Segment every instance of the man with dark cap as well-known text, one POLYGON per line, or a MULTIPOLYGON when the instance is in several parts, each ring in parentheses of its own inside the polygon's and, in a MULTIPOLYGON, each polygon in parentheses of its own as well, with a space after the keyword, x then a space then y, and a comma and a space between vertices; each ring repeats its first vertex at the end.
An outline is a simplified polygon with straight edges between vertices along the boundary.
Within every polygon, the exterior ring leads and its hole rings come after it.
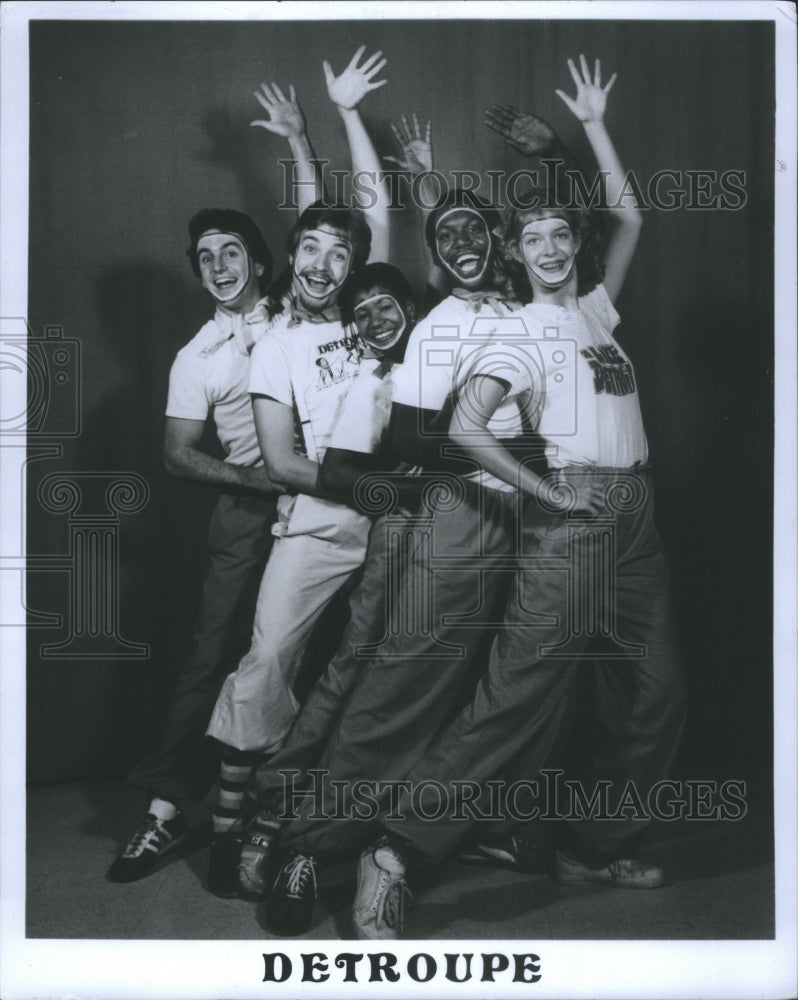
POLYGON ((260 311, 256 323, 247 321, 271 279, 271 255, 259 228, 247 215, 231 209, 202 209, 189 223, 190 246, 187 252, 193 271, 215 303, 215 314, 178 353, 170 372, 164 439, 164 464, 170 474, 222 488, 208 530, 209 559, 191 653, 178 676, 161 750, 134 767, 127 780, 148 790, 150 802, 147 814, 108 871, 110 881, 131 882, 146 876, 164 854, 178 846, 188 830, 178 802, 203 800, 219 773, 221 745, 204 734, 222 682, 248 644, 258 584, 273 541, 270 528, 276 519, 276 491, 265 472, 255 430, 248 387, 251 348, 265 328, 260 311), (207 453, 201 446, 206 420, 211 413, 225 457, 222 461, 207 453))

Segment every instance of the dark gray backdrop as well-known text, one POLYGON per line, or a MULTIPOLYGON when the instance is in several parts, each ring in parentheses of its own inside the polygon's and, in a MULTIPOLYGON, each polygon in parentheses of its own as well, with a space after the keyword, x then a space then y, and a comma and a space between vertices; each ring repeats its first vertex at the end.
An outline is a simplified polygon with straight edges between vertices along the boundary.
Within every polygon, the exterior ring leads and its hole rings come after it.
MULTIPOLYGON (((591 162, 581 128, 553 92, 574 90, 564 61, 583 52, 619 74, 606 119, 625 165, 646 179, 659 170, 744 170, 747 203, 740 211, 649 211, 638 254, 620 300, 620 338, 635 360, 655 469, 660 526, 671 552, 692 700, 685 759, 728 772, 754 764, 768 768, 771 748, 772 649, 771 644, 774 60, 773 25, 763 23, 511 21, 489 22, 184 23, 118 22, 32 22, 31 27, 29 322, 37 337, 52 323, 81 343, 81 434, 62 440, 62 456, 29 464, 28 552, 50 556, 70 552, 67 518, 44 509, 36 496, 41 479, 55 472, 136 472, 150 484, 150 499, 142 512, 119 518, 120 635, 151 648, 147 660, 46 658, 39 647, 66 637, 68 629, 31 628, 28 667, 28 768, 30 781, 123 774, 131 761, 153 746, 179 661, 186 648, 202 570, 204 531, 213 491, 169 482, 160 465, 160 444, 169 364, 210 311, 184 257, 187 219, 202 205, 228 205, 249 212, 259 221, 280 265, 292 213, 278 210, 284 141, 247 125, 260 111, 251 93, 262 79, 296 86, 317 151, 339 169, 348 166, 344 135, 326 97, 321 62, 328 58, 338 72, 360 43, 385 50, 389 84, 366 99, 361 110, 383 153, 392 152, 387 123, 407 111, 432 120, 438 169, 514 170, 526 164, 481 123, 482 109, 496 101, 535 111, 551 121, 584 162, 591 162)), ((28 576, 28 606, 38 611, 70 610, 67 573, 39 571, 28 576)), ((421 290, 417 219, 408 211, 396 219, 398 260, 421 290)))

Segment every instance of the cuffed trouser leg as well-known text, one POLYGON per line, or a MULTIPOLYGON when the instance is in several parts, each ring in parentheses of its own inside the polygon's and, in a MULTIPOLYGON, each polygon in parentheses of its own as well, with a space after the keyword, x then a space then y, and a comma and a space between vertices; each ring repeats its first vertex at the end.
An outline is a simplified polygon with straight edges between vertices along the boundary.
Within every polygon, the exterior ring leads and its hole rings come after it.
POLYGON ((276 541, 262 580, 258 596, 251 647, 240 663, 238 669, 225 680, 208 727, 208 734, 235 749, 272 751, 281 745, 299 709, 292 689, 311 630, 331 598, 361 564, 365 556, 366 531, 359 534, 346 534, 338 542, 307 535, 286 536, 276 541))
POLYGON ((219 498, 210 522, 208 535, 209 557, 191 653, 181 671, 172 697, 166 729, 160 749, 131 770, 128 780, 135 785, 151 789, 152 793, 170 799, 202 800, 218 775, 220 756, 219 745, 206 736, 206 729, 224 679, 247 648, 250 639, 258 586, 273 540, 270 528, 276 519, 275 498, 250 495, 223 494, 219 498))
MULTIPOLYGON (((579 659, 591 637, 602 638, 601 660, 613 663, 612 678, 623 675, 624 685, 609 683, 610 673, 603 674, 601 719, 607 725, 607 742, 597 762, 617 778, 637 780, 643 795, 655 780, 667 776, 680 739, 684 717, 684 686, 669 595, 669 581, 660 541, 653 524, 653 502, 648 475, 634 473, 636 487, 629 493, 629 471, 597 474, 596 482, 606 487, 606 505, 599 518, 553 517, 543 527, 536 520, 525 533, 523 557, 504 622, 495 639, 488 668, 472 701, 406 776, 412 787, 403 794, 394 816, 385 818, 384 826, 418 862, 436 862, 450 852, 475 823, 473 811, 457 812, 458 780, 479 784, 502 775, 504 767, 524 754, 528 777, 535 780, 544 767, 564 721, 579 659), (440 814, 442 795, 448 807, 440 814)), ((647 821, 641 818, 637 823, 585 823, 578 833, 595 855, 617 852, 647 821)))
POLYGON ((402 778, 449 717, 481 632, 497 611, 492 605, 496 572, 503 571, 515 545, 515 496, 469 487, 461 504, 436 512, 430 521, 419 520, 398 545, 405 557, 392 571, 388 602, 389 632, 369 662, 360 667, 356 683, 319 762, 321 785, 297 805, 296 817, 282 832, 285 846, 321 856, 341 856, 358 846, 369 834, 368 816, 377 816, 370 804, 358 805, 358 798, 375 801, 380 798, 375 782, 402 778))

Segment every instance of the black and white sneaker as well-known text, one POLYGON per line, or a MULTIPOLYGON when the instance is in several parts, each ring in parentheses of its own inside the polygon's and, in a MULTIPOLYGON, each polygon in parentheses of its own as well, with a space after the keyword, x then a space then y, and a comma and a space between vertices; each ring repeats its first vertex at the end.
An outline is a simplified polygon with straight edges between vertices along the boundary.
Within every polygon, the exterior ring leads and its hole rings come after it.
POLYGON ((266 915, 268 927, 272 933, 282 936, 295 936, 306 932, 311 926, 313 915, 313 909, 317 894, 316 862, 313 857, 299 853, 294 853, 287 858, 278 873, 266 905, 266 915))
POLYGON ((171 820, 161 820, 151 813, 146 815, 122 853, 111 865, 107 874, 108 880, 118 883, 126 883, 138 880, 149 874, 163 856, 180 845, 188 831, 188 825, 180 812, 171 820))

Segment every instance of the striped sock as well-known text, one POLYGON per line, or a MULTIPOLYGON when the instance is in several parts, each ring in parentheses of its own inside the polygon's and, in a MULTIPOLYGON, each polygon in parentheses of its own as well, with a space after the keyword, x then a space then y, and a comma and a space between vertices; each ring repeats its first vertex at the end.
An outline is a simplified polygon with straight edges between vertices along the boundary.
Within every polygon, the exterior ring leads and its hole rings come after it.
POLYGON ((214 836, 240 830, 242 825, 242 805, 249 777, 256 766, 262 762, 263 754, 259 752, 241 751, 231 747, 225 747, 222 755, 219 792, 216 806, 212 818, 214 836))

